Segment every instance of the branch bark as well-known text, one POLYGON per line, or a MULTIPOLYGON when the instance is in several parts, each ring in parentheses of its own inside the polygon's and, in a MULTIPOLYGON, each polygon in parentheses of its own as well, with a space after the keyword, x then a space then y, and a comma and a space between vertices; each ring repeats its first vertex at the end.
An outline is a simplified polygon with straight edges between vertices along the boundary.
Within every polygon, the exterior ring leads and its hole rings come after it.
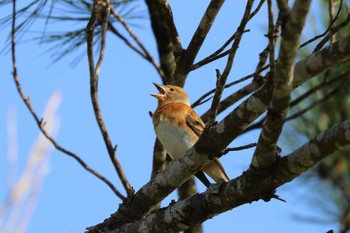
MULTIPOLYGON (((350 35, 328 46, 321 50, 310 55, 296 63, 294 69, 293 87, 294 89, 318 74, 340 64, 350 61, 350 35)), ((233 98, 234 101, 230 101, 230 96, 220 102, 218 113, 220 113, 224 111, 234 103, 237 101, 236 98, 233 98)), ((266 91, 267 85, 266 85, 257 91, 262 92, 266 91)), ((204 120, 207 116, 207 112, 202 115, 204 120)), ((259 89, 260 88, 259 83, 258 86, 253 87, 259 89)), ((245 95, 240 97, 247 96, 245 95)), ((233 94, 232 96, 237 94, 233 94)))
POLYGON ((166 0, 145 0, 149 11, 153 32, 155 36, 157 42, 158 50, 159 57, 162 71, 161 76, 163 83, 168 84, 173 83, 173 75, 176 67, 175 56, 179 54, 182 48, 178 34, 175 25, 173 21, 172 11, 168 1, 166 0))
POLYGON ((117 228, 105 229, 98 228, 90 229, 90 232, 110 232, 117 233, 142 232, 147 229, 147 231, 156 233, 159 232, 175 233, 186 229, 190 226, 203 222, 221 213, 232 209, 241 205, 262 199, 268 201, 275 196, 275 189, 284 184, 292 180, 312 167, 327 156, 337 151, 350 148, 350 119, 318 135, 302 146, 287 156, 279 158, 271 169, 269 174, 261 175, 252 167, 240 176, 224 184, 216 184, 203 193, 197 194, 190 198, 173 204, 150 215, 145 218, 135 222, 126 224, 117 228))
POLYGON ((193 36, 187 49, 182 55, 178 64, 175 71, 174 78, 174 84, 179 86, 183 86, 186 78, 191 69, 191 67, 211 27, 220 9, 224 2, 224 0, 211 0, 211 1, 204 14, 198 27, 193 36))
POLYGON ((22 86, 20 82, 17 70, 16 53, 16 11, 16 2, 17 1, 13 0, 12 24, 11 31, 11 51, 13 71, 13 77, 18 93, 38 126, 38 127, 47 140, 49 140, 56 149, 61 152, 71 157, 79 163, 83 168, 106 184, 116 195, 122 199, 125 198, 122 193, 118 191, 114 185, 105 177, 84 162, 84 160, 76 154, 60 145, 51 135, 46 129, 42 118, 40 119, 30 101, 30 98, 25 96, 22 86))
MULTIPOLYGON (((266 169, 274 163, 277 157, 276 149, 277 145, 277 141, 280 135, 288 112, 292 89, 293 71, 296 57, 299 46, 301 34, 310 5, 311 1, 309 0, 296 0, 294 6, 288 17, 285 28, 282 32, 282 38, 280 52, 276 65, 276 69, 272 69, 271 73, 273 85, 272 97, 267 115, 267 117, 260 135, 257 146, 252 159, 252 164, 255 168, 266 169)), ((272 29, 270 33, 271 35, 273 33, 272 29)), ((274 62, 273 58, 270 62, 274 62)))
MULTIPOLYGON (((100 229, 102 232, 109 229, 114 229, 126 223, 135 221, 146 215, 151 208, 158 203, 202 167, 223 150, 238 136, 242 133, 245 128, 264 112, 266 111, 271 98, 271 92, 269 85, 265 85, 246 100, 216 125, 204 131, 199 140, 191 149, 186 152, 184 156, 171 164, 146 184, 135 194, 131 203, 120 205, 118 211, 102 223, 91 229, 100 229)), ((337 42, 297 63, 294 73, 294 78, 293 87, 296 87, 317 74, 346 61, 350 59, 350 36, 337 42), (334 58, 331 60, 325 57, 326 55, 334 58)))
MULTIPOLYGON (((111 161, 126 191, 130 200, 134 192, 133 188, 129 183, 123 171, 116 154, 116 147, 113 146, 106 127, 101 113, 99 101, 98 96, 98 88, 99 74, 104 55, 105 47, 106 32, 107 30, 110 11, 110 1, 102 2, 99 0, 95 0, 93 6, 93 10, 89 21, 87 25, 86 31, 87 49, 88 60, 89 64, 90 78, 90 92, 92 104, 96 120, 100 130, 108 152, 111 161), (97 18, 101 18, 102 22, 102 33, 100 55, 95 68, 94 62, 93 51, 93 44, 95 24, 97 18)), ((118 195, 123 201, 127 201, 125 197, 118 195)))

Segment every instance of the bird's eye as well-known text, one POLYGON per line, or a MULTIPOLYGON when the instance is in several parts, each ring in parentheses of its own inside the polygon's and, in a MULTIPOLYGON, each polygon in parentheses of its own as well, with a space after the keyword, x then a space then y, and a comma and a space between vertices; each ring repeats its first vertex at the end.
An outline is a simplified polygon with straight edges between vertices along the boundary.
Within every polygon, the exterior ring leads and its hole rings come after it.
POLYGON ((174 88, 173 88, 168 89, 172 92, 173 90, 174 92, 174 88))

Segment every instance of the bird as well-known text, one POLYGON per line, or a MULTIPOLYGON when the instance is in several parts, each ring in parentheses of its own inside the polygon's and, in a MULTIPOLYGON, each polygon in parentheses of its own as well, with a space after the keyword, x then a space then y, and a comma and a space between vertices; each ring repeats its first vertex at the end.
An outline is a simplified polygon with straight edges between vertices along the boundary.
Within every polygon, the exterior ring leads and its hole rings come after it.
MULTIPOLYGON (((188 149, 189 149, 198 141, 199 137, 203 131, 205 126, 202 120, 192 108, 190 104, 190 100, 188 95, 184 89, 180 87, 172 85, 161 85, 153 83, 160 93, 150 95, 154 97, 158 100, 158 106, 152 117, 155 133, 172 160, 176 160, 183 156, 188 149)), ((206 187, 210 187, 210 182, 203 173, 203 171, 210 177, 217 183, 225 182, 229 181, 228 176, 223 167, 219 159, 215 158, 201 169, 202 171, 198 171, 195 175, 206 187)))

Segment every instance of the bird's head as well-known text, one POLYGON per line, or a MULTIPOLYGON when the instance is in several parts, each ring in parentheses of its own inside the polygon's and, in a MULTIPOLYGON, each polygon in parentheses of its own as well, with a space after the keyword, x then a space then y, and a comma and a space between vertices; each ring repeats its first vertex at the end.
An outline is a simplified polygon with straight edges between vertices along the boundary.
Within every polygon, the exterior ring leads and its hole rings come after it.
POLYGON ((156 94, 152 94, 150 95, 158 99, 158 106, 161 106, 170 103, 179 102, 187 105, 190 106, 190 103, 189 98, 186 92, 183 88, 177 86, 171 85, 161 85, 154 83, 153 83, 160 93, 156 94))

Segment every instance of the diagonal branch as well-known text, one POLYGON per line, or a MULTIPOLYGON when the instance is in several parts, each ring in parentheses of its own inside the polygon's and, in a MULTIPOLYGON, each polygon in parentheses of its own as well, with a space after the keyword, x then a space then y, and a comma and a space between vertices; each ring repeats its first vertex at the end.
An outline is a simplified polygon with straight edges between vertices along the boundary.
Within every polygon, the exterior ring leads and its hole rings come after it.
POLYGON ((336 26, 332 27, 331 28, 328 33, 327 36, 322 39, 315 48, 314 51, 314 52, 320 50, 329 39, 337 32, 343 28, 344 28, 350 24, 350 13, 349 13, 346 19, 340 23, 336 26))
MULTIPOLYGON (((162 171, 157 174, 153 179, 146 184, 134 195, 131 203, 120 205, 119 209, 112 216, 96 226, 99 230, 114 228, 119 226, 139 219, 147 214, 151 207, 157 204, 191 176, 193 174, 200 169, 214 157, 218 155, 237 137, 242 133, 244 129, 266 111, 271 98, 271 94, 268 84, 261 88, 248 98, 216 125, 204 131, 197 143, 181 158, 175 161, 162 171)), ((294 72, 293 87, 295 88, 320 73, 336 65, 341 64, 350 59, 350 36, 349 36, 321 50, 298 62, 295 67, 294 72)))
POLYGON ((333 28, 335 23, 340 15, 343 3, 343 0, 341 0, 339 4, 338 10, 335 16, 336 17, 331 18, 330 23, 327 29, 321 34, 316 36, 301 44, 300 47, 303 47, 323 37, 328 34, 331 29, 333 28))
POLYGON ((108 185, 116 195, 120 198, 124 200, 125 198, 115 187, 109 180, 100 174, 95 170, 86 164, 79 156, 63 147, 57 142, 53 138, 47 131, 45 128, 45 125, 42 119, 39 118, 32 105, 31 105, 29 97, 25 97, 21 84, 19 80, 17 69, 16 55, 15 51, 16 45, 15 35, 16 29, 15 30, 16 10, 16 2, 17 1, 13 0, 12 26, 11 35, 11 52, 12 56, 13 74, 13 78, 18 92, 21 98, 37 124, 40 130, 43 134, 53 145, 57 150, 71 157, 77 161, 82 167, 95 176, 108 185))
POLYGON ((224 0, 211 0, 192 38, 186 50, 182 55, 180 60, 176 68, 174 76, 176 84, 183 87, 186 78, 191 69, 191 67, 205 39, 220 9, 224 2, 224 0))
POLYGON ((222 76, 218 70, 217 71, 217 82, 215 92, 213 99, 212 104, 208 112, 208 117, 207 122, 209 125, 214 123, 215 120, 217 115, 221 97, 223 92, 226 81, 231 71, 234 61, 234 59, 244 32, 246 26, 250 19, 250 14, 254 1, 255 0, 249 0, 246 5, 244 13, 241 21, 239 25, 235 34, 235 39, 230 49, 228 57, 225 68, 222 74, 222 76))
POLYGON ((136 43, 141 49, 144 52, 140 54, 139 51, 140 50, 134 50, 138 53, 148 61, 152 64, 159 74, 160 75, 162 75, 162 72, 159 66, 152 56, 150 54, 146 48, 132 30, 125 21, 123 17, 118 14, 112 6, 110 9, 111 10, 111 14, 121 23, 124 28, 129 34, 136 43))
POLYGON ((220 183, 214 186, 203 193, 199 193, 188 199, 174 203, 136 222, 128 223, 118 227, 104 228, 101 225, 89 228, 89 232, 115 232, 113 233, 122 232, 126 233, 137 232, 142 232, 146 225, 149 232, 166 232, 170 233, 183 231, 190 226, 203 222, 219 214, 241 205, 260 200, 269 201, 273 198, 279 197, 274 194, 276 189, 286 183, 292 180, 315 165, 324 158, 332 153, 350 148, 350 120, 348 120, 316 136, 308 142, 287 156, 278 159, 267 175, 258 175, 253 167, 249 169, 240 176, 219 187, 220 183))
MULTIPOLYGON (((219 114, 221 113, 229 107, 243 98, 247 96, 260 88, 263 84, 263 82, 260 82, 256 80, 253 80, 252 82, 230 95, 220 102, 220 104, 218 108, 217 114, 219 114)), ((204 122, 207 122, 209 111, 204 112, 201 117, 204 122)))
MULTIPOLYGON (((294 62, 299 46, 299 42, 311 1, 301 0, 296 0, 294 6, 288 17, 285 28, 282 32, 282 38, 279 56, 277 60, 275 73, 273 69, 271 71, 273 86, 272 97, 267 114, 267 117, 258 141, 258 144, 254 153, 252 161, 252 166, 256 168, 266 169, 272 165, 276 159, 276 145, 284 124, 288 112, 292 88, 294 62)), ((270 63, 274 63, 274 58, 270 63)))
POLYGON ((157 41, 158 51, 162 73, 161 74, 162 79, 164 83, 172 83, 173 76, 176 65, 176 57, 182 50, 182 48, 173 19, 172 12, 168 0, 145 0, 149 11, 153 32, 157 41))
POLYGON ((104 123, 102 115, 98 98, 98 79, 100 70, 104 55, 105 47, 106 33, 108 26, 108 22, 110 11, 110 2, 106 0, 105 5, 99 0, 95 0, 93 6, 93 10, 89 21, 86 29, 87 49, 89 65, 90 77, 90 91, 95 117, 104 140, 109 156, 114 167, 124 187, 127 192, 129 199, 133 194, 133 189, 127 180, 118 159, 116 155, 116 147, 113 146, 106 127, 104 123), (102 33, 100 55, 95 68, 94 66, 93 49, 94 28, 97 17, 101 17, 103 25, 102 26, 102 33))

